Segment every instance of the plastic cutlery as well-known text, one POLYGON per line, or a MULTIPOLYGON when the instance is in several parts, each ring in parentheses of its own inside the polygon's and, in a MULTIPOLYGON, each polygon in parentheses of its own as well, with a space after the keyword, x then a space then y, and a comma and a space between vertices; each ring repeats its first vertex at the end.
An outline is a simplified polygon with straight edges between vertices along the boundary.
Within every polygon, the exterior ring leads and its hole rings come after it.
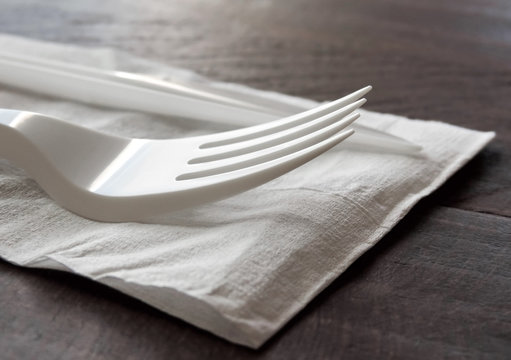
POLYGON ((143 221, 148 218, 184 208, 227 197, 257 186, 288 172, 319 155, 353 134, 353 130, 342 131, 359 116, 354 111, 364 103, 365 99, 359 100, 368 90, 362 89, 338 100, 295 115, 267 123, 241 129, 203 136, 168 140, 133 139, 112 136, 39 114, 14 110, 0 109, 0 155, 27 171, 58 204, 82 216, 101 221, 143 221))
MULTIPOLYGON (((201 83, 168 82, 137 74, 115 71, 108 71, 51 60, 6 53, 0 53, 0 82, 31 91, 97 105, 145 112, 168 116, 175 116, 224 123, 239 126, 249 126, 270 121, 307 110, 307 108, 275 99, 265 98, 254 93, 242 93, 201 83)), ((420 151, 421 147, 396 136, 358 124, 353 124, 357 134, 350 139, 350 143, 369 150, 397 152, 403 154, 413 154, 420 151)))

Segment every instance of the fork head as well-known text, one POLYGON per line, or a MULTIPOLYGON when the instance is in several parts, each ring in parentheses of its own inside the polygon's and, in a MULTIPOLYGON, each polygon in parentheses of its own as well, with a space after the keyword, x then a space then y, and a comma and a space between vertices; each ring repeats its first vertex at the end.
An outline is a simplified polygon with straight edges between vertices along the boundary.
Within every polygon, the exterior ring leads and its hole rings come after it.
POLYGON ((351 135, 353 130, 341 132, 360 116, 353 112, 365 103, 365 99, 358 99, 371 89, 366 88, 338 100, 300 114, 262 125, 217 134, 181 139, 151 141, 135 139, 126 148, 126 153, 135 155, 126 155, 130 163, 122 162, 126 165, 122 172, 114 171, 114 175, 104 176, 105 181, 96 181, 90 190, 103 194, 112 196, 140 196, 163 193, 171 188, 173 193, 185 192, 188 197, 191 190, 200 197, 199 202, 208 201, 246 190, 277 177, 305 163, 351 135))

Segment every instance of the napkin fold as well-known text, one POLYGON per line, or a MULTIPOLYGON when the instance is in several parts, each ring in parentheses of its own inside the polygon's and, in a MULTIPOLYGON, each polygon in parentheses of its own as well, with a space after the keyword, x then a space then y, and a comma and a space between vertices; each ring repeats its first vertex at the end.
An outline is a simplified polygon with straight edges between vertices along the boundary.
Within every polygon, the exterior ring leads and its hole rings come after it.
MULTIPOLYGON (((22 266, 57 269, 78 274, 112 287, 228 340, 254 348, 259 347, 362 254, 386 234, 419 200, 433 191, 477 153, 494 137, 494 133, 482 133, 434 121, 411 120, 400 116, 363 111, 360 123, 384 130, 424 146, 419 157, 355 151, 339 146, 301 167, 264 185, 231 198, 155 219, 153 224, 129 223, 103 223, 84 219, 59 207, 21 170, 4 160, 0 160, 0 257, 22 266)), ((93 107, 20 91, 0 86, 0 107, 40 112, 109 133, 123 136, 161 138, 193 135, 220 130, 219 125, 205 123, 201 126, 184 119, 171 119, 139 113, 93 107)), ((211 82, 187 70, 173 68, 110 49, 95 49, 41 42, 1 34, 0 47, 8 51, 72 62, 112 70, 134 71, 168 79, 211 82)), ((216 82, 214 86, 229 87, 311 105, 312 101, 275 93, 267 93, 237 85, 216 82)))

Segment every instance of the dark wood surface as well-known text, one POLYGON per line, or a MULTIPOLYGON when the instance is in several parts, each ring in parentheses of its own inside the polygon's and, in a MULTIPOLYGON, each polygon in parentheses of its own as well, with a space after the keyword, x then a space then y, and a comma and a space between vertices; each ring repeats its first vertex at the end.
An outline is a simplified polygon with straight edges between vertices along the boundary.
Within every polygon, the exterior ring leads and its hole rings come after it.
POLYGON ((204 1, 38 1, 0 0, 0 32, 66 43, 117 48, 173 65, 186 67, 215 78, 322 100, 331 99, 368 83, 374 86, 367 109, 427 119, 436 119, 476 129, 498 131, 497 139, 431 196, 419 203, 383 240, 363 256, 261 349, 256 352, 227 342, 96 283, 60 272, 24 269, 0 261, 0 359, 229 359, 250 358, 273 359, 511 359, 511 4, 509 0, 426 1, 394 0, 204 1))

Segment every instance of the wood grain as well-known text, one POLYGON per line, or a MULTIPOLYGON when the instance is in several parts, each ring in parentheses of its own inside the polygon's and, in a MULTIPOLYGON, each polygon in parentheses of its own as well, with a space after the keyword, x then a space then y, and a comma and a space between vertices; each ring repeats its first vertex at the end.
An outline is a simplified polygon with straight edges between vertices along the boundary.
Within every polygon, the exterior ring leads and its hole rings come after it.
POLYGON ((213 1, 72 1, 2 0, 0 32, 59 42, 93 46, 113 47, 170 64, 186 67, 215 78, 322 100, 336 97, 365 84, 375 86, 366 108, 418 118, 436 119, 476 129, 498 131, 497 139, 431 196, 420 203, 393 231, 361 258, 258 352, 235 346, 110 289, 87 280, 54 271, 24 269, 0 261, 0 359, 156 359, 165 358, 188 359, 220 358, 303 359, 443 359, 508 359, 511 352, 511 125, 511 3, 506 0, 467 0, 462 2, 397 0, 330 0, 281 2, 269 0, 247 2, 213 1))

